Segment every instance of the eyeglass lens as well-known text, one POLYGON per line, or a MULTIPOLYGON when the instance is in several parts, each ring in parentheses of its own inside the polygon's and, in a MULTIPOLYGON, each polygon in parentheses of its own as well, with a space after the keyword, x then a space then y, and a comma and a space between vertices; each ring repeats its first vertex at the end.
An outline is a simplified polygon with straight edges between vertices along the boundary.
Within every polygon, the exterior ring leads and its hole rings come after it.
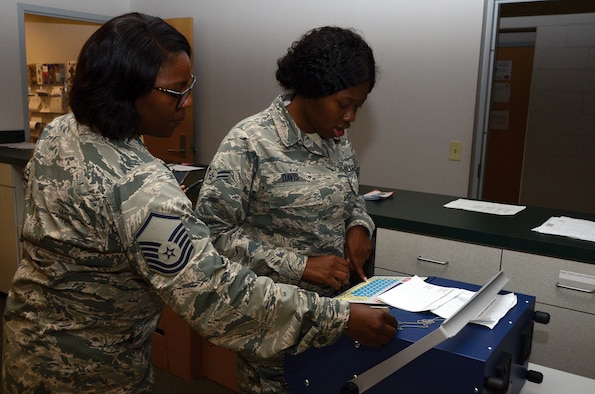
POLYGON ((189 87, 180 95, 176 108, 176 109, 180 109, 183 106, 191 92, 193 88, 196 81, 196 78, 193 74, 192 79, 192 80, 189 87))

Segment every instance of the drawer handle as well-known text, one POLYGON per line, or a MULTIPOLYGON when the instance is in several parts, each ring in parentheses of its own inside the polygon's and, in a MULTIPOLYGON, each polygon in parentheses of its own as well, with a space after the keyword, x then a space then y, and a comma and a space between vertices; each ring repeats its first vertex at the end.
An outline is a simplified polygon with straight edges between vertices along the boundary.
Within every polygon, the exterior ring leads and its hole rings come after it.
POLYGON ((557 287, 562 288, 578 291, 582 292, 591 293, 595 293, 595 289, 586 289, 578 287, 571 286, 562 284, 559 282, 557 282, 556 285, 557 287))
POLYGON ((419 256, 417 257, 418 261, 427 262, 442 265, 446 265, 450 263, 447 261, 441 261, 427 258, 421 257, 423 256, 419 256))

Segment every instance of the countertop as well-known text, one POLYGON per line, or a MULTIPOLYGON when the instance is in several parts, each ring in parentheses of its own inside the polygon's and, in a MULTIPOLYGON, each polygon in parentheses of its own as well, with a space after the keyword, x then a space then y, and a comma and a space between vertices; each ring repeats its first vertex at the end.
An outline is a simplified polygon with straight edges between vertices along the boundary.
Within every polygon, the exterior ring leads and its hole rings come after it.
POLYGON ((28 160, 31 158, 33 150, 31 149, 19 149, 11 148, 4 146, 0 146, 0 162, 5 163, 17 165, 23 167, 27 164, 28 160))
MULTIPOLYGON (((395 190, 395 194, 386 200, 367 201, 367 209, 378 227, 415 233, 529 253, 595 264, 595 243, 554 235, 541 234, 530 230, 540 225, 553 216, 564 216, 595 221, 595 215, 530 206, 513 216, 502 216, 442 207, 447 203, 459 197, 403 190, 395 190)), ((389 191, 385 188, 361 185, 361 193, 377 188, 383 191, 389 191)))

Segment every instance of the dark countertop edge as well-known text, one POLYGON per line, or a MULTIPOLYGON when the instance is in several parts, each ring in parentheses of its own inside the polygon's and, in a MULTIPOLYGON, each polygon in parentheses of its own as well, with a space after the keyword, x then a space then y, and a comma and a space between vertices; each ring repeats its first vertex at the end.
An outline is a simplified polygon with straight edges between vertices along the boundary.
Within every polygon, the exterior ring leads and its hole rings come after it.
POLYGON ((25 131, 23 130, 3 130, 1 131, 0 132, 0 143, 16 143, 25 141, 25 131))
MULTIPOLYGON (((561 210, 529 206, 515 216, 502 216, 444 208, 444 204, 462 197, 395 189, 389 189, 395 191, 395 195, 386 200, 367 202, 368 212, 378 227, 436 237, 538 255, 595 264, 595 243, 562 236, 543 234, 532 231, 533 227, 539 226, 552 216, 565 216, 595 221, 595 215, 561 210)), ((360 192, 364 193, 373 189, 388 190, 382 187, 361 185, 360 192)))
POLYGON ((399 231, 415 233, 421 235, 434 236, 455 241, 477 244, 485 246, 501 248, 514 251, 588 263, 595 264, 592 242, 567 239, 574 243, 584 244, 584 247, 574 245, 570 246, 562 245, 558 241, 564 242, 565 237, 542 234, 536 234, 542 240, 526 240, 515 237, 457 228, 444 225, 438 225, 381 216, 371 215, 377 227, 399 231))
POLYGON ((10 164, 18 165, 24 167, 32 156, 33 150, 31 149, 19 149, 0 146, 0 162, 10 164))

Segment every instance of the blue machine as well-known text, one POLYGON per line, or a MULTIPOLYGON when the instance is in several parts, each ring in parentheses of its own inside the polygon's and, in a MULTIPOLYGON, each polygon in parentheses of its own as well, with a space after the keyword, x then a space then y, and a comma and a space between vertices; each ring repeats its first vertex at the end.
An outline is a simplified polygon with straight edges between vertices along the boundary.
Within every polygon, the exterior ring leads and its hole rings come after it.
MULTIPOLYGON (((535 311, 535 297, 517 293, 517 304, 500 321, 493 329, 473 324, 467 324, 454 336, 443 341, 364 391, 371 394, 402 393, 519 393, 526 380, 541 382, 542 376, 537 372, 527 370, 529 356, 531 352, 535 311)), ((401 322, 425 322, 427 327, 419 324, 413 327, 403 324, 392 342, 378 349, 361 346, 344 335, 334 346, 318 349, 311 349, 301 354, 285 356, 285 375, 293 393, 361 393, 350 381, 420 340, 441 326, 433 313, 414 313, 392 308, 390 312, 401 322)), ((429 278, 428 282, 441 286, 454 287, 477 291, 480 286, 439 278, 429 278)), ((538 320, 546 324, 550 316, 543 313, 538 320)))

